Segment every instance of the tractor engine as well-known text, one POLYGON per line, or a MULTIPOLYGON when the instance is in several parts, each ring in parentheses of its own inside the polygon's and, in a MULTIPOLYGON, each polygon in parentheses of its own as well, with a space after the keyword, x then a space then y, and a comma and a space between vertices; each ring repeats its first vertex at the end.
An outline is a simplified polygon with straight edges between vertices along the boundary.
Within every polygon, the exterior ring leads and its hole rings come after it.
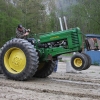
POLYGON ((47 43, 39 44, 39 48, 49 48, 62 46, 65 47, 68 45, 67 40, 58 40, 56 41, 47 43))

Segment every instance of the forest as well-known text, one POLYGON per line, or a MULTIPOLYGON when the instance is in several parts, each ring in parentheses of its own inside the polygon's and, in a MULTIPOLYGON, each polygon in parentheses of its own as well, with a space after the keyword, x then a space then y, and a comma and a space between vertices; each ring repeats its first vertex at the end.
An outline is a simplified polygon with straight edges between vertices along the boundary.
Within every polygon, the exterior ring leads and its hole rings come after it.
MULTIPOLYGON (((15 31, 18 25, 18 24, 22 24, 25 28, 30 28, 31 30, 29 38, 33 36, 33 34, 44 33, 55 31, 60 31, 59 17, 61 17, 63 23, 63 16, 66 16, 67 20, 66 20, 68 28, 79 27, 84 34, 100 34, 100 10, 99 4, 100 6, 100 1, 98 0, 0 0, 0 47, 7 41, 12 38, 15 37, 15 31)), ((63 25, 64 27, 64 22, 63 25)))

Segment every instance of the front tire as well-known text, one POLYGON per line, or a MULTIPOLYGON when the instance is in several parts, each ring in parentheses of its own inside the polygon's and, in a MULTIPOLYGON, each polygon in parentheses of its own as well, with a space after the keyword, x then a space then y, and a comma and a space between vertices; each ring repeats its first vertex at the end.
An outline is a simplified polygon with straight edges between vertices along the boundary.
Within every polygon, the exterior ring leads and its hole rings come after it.
POLYGON ((10 79, 17 80, 21 81, 30 79, 35 73, 37 71, 38 63, 38 58, 37 53, 33 45, 26 40, 22 39, 17 39, 15 38, 7 42, 4 46, 2 50, 1 57, 1 61, 0 61, 3 72, 7 78, 8 77, 10 79))
POLYGON ((73 56, 71 59, 71 64, 74 69, 80 71, 84 69, 87 65, 88 64, 87 59, 87 57, 83 54, 79 53, 74 55, 73 56))
POLYGON ((88 69, 91 65, 91 60, 90 56, 85 53, 81 53, 87 57, 88 62, 87 66, 84 66, 86 67, 82 69, 84 70, 88 69))

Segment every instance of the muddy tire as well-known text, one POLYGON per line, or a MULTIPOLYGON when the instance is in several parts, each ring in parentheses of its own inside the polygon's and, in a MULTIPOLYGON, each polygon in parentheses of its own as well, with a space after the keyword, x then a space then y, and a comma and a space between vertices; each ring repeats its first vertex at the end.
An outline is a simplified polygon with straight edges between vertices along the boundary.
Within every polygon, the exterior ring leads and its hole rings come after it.
POLYGON ((91 60, 90 56, 85 53, 81 53, 84 54, 87 58, 88 62, 87 66, 84 66, 86 67, 82 69, 84 70, 88 69, 91 65, 91 60))
POLYGON ((54 61, 50 61, 48 62, 44 62, 39 64, 39 67, 37 71, 34 76, 34 77, 41 78, 45 78, 49 76, 53 71, 55 66, 55 62, 54 61))
POLYGON ((88 62, 87 57, 83 54, 80 53, 73 55, 71 59, 71 64, 74 69, 78 71, 81 71, 82 70, 87 66, 88 62))
POLYGON ((38 58, 37 53, 33 45, 26 40, 22 39, 17 39, 15 38, 11 40, 4 44, 1 55, 1 61, 0 61, 3 72, 7 78, 20 81, 24 80, 28 80, 29 79, 34 75, 37 70, 38 64, 38 58))

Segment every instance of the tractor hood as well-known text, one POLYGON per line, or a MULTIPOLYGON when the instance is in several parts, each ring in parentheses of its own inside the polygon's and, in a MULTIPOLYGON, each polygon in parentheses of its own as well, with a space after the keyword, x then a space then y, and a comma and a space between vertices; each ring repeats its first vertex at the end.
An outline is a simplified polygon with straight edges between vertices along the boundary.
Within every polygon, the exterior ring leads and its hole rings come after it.
POLYGON ((39 36, 40 40, 40 43, 44 43, 49 42, 60 40, 68 38, 68 36, 72 33, 78 33, 76 34, 81 33, 79 28, 77 28, 79 27, 67 30, 55 32, 50 33, 42 35, 39 36))

